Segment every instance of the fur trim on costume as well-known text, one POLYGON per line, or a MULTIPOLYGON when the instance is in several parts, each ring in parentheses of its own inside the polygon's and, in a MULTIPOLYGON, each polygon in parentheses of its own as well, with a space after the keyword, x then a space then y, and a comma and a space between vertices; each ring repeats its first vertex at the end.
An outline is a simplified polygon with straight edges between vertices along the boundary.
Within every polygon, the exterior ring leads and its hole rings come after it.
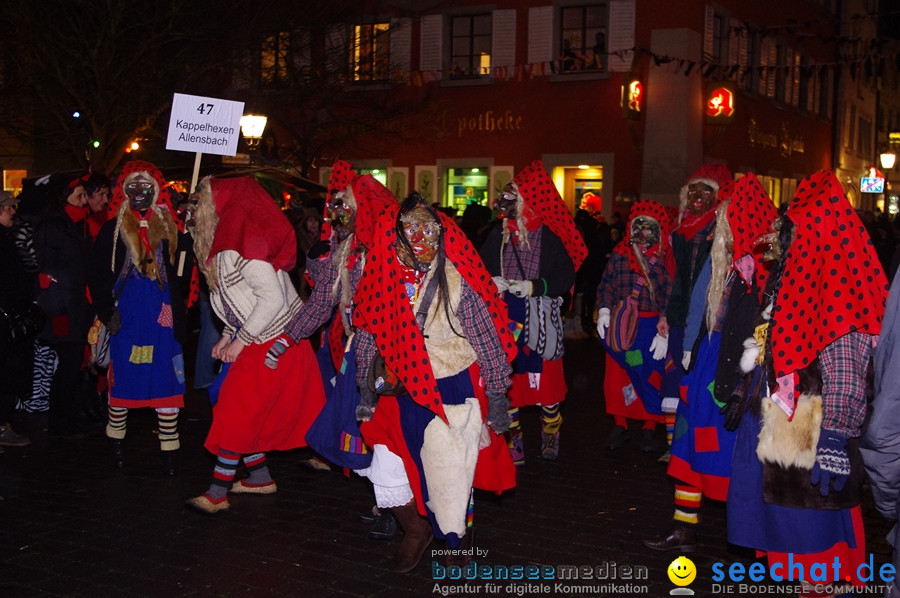
POLYGON ((740 367, 742 372, 746 374, 752 372, 756 366, 756 361, 763 347, 752 336, 743 341, 744 351, 740 360, 740 367))
MULTIPOLYGON (((760 353, 763 349, 763 345, 757 341, 755 337, 751 336, 743 341, 744 350, 739 364, 742 372, 746 374, 751 372, 756 366, 756 362, 760 353)), ((770 321, 773 308, 773 303, 770 302, 761 313, 762 319, 766 322, 770 321)))
POLYGON ((178 247, 177 226, 169 210, 154 208, 147 219, 148 235, 149 244, 153 255, 149 257, 140 239, 140 233, 141 223, 128 206, 123 204, 125 209, 120 212, 119 217, 120 227, 119 234, 128 251, 130 259, 138 268, 142 275, 153 280, 159 280, 159 268, 155 256, 161 242, 167 238, 169 242, 169 253, 168 257, 170 265, 174 265, 178 247))
POLYGON ((445 534, 454 533, 461 537, 466 533, 467 513, 483 425, 480 402, 475 398, 468 398, 464 404, 444 405, 444 411, 449 422, 449 426, 436 416, 425 428, 423 445, 420 453, 429 497, 427 505, 433 514, 440 530, 445 534))
POLYGON ((797 401, 792 420, 788 421, 786 414, 771 398, 767 397, 762 400, 762 422, 756 454, 761 461, 778 464, 785 467, 796 466, 810 471, 815 463, 817 446, 822 420, 822 396, 803 393, 797 401))

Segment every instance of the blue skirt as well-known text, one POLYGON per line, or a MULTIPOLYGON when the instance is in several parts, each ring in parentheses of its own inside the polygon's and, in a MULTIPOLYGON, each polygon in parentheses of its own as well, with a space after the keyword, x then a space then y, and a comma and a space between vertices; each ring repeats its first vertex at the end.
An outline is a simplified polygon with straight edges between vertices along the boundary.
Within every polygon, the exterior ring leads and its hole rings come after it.
POLYGON ((724 500, 731 469, 735 433, 725 430, 720 409, 713 392, 721 335, 717 331, 710 336, 704 336, 697 351, 694 367, 682 378, 682 395, 684 399, 678 405, 671 449, 670 473, 685 482, 698 485, 697 478, 701 480, 699 485, 704 494, 719 500, 724 500), (678 475, 679 471, 690 472, 690 475, 678 475))
POLYGON ((665 375, 665 359, 659 360, 653 359, 649 347, 656 334, 657 315, 639 318, 635 340, 630 350, 618 352, 611 350, 605 338, 603 343, 610 357, 626 371, 637 395, 648 413, 658 415, 662 414, 661 404, 660 387, 665 375))
POLYGON ((110 343, 111 369, 110 405, 122 407, 183 407, 183 397, 185 390, 184 362, 182 348, 174 336, 172 312, 168 286, 160 289, 157 282, 133 272, 127 282, 120 298, 118 308, 123 323, 119 333, 111 337, 110 343))
POLYGON ((737 432, 732 463, 732 479, 738 482, 730 485, 727 498, 727 521, 728 541, 734 544, 768 552, 807 554, 823 552, 839 542, 846 542, 851 546, 856 546, 850 510, 823 510, 792 508, 763 502, 763 467, 756 454, 759 433, 761 428, 760 420, 749 411, 744 414, 737 432))

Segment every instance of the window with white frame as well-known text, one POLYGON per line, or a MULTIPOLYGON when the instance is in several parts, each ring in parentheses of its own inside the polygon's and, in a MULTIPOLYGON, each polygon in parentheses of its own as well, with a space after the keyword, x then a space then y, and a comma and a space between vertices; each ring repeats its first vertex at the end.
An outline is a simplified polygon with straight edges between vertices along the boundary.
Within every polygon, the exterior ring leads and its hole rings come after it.
POLYGON ((491 12, 471 14, 461 14, 450 17, 450 56, 451 78, 475 78, 489 75, 491 64, 492 32, 492 16, 491 12))
POLYGON ((582 71, 606 72, 607 68, 608 51, 607 38, 609 11, 607 2, 579 5, 563 6, 559 8, 559 38, 560 47, 559 58, 561 72, 582 71))

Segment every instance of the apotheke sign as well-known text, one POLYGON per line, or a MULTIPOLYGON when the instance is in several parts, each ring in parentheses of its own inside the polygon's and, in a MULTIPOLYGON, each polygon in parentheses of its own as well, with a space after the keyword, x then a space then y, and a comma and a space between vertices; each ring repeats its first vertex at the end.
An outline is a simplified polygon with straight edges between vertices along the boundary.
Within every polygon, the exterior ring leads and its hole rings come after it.
POLYGON ((236 155, 239 138, 240 122, 245 103, 220 99, 175 93, 173 97, 171 117, 169 125, 166 149, 231 156, 236 155))

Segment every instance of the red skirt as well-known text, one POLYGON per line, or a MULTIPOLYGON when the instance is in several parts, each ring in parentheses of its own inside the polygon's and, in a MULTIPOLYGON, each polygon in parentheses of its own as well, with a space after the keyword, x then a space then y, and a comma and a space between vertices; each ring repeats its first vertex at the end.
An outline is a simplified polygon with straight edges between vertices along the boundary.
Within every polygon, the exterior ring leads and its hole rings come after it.
POLYGON ((620 365, 607 353, 605 360, 604 393, 606 405, 606 411, 609 415, 620 416, 633 420, 663 423, 665 418, 661 415, 650 414, 646 409, 640 397, 636 395, 632 398, 631 402, 627 403, 624 389, 632 384, 631 378, 626 370, 620 365))
POLYGON ((566 398, 567 388, 563 368, 563 359, 548 361, 543 361, 539 387, 534 387, 531 382, 533 374, 523 373, 512 374, 512 385, 509 392, 511 407, 519 407, 533 405, 551 406, 561 402, 566 398))
POLYGON ((325 403, 324 389, 315 357, 306 339, 280 356, 277 369, 273 370, 264 365, 265 354, 275 339, 263 344, 253 344, 245 347, 230 368, 222 384, 218 401, 213 409, 213 421, 204 446, 211 452, 218 455, 220 448, 243 455, 274 450, 286 450, 307 446, 305 435, 325 403))
MULTIPOLYGON (((420 454, 421 446, 409 446, 401 422, 401 408, 395 396, 380 396, 372 419, 361 424, 362 435, 368 445, 383 444, 392 452, 401 457, 420 513, 426 515, 424 495, 424 473, 421 466, 421 459, 414 456, 420 454)), ((479 451, 475 469, 473 484, 474 488, 499 494, 516 486, 516 468, 512 461, 504 436, 496 434, 490 431, 491 444, 479 451)), ((486 415, 486 397, 483 389, 478 382, 478 365, 473 363, 468 372, 471 377, 474 393, 481 403, 483 419, 486 415)), ((426 411, 424 407, 416 405, 415 409, 426 411)))

